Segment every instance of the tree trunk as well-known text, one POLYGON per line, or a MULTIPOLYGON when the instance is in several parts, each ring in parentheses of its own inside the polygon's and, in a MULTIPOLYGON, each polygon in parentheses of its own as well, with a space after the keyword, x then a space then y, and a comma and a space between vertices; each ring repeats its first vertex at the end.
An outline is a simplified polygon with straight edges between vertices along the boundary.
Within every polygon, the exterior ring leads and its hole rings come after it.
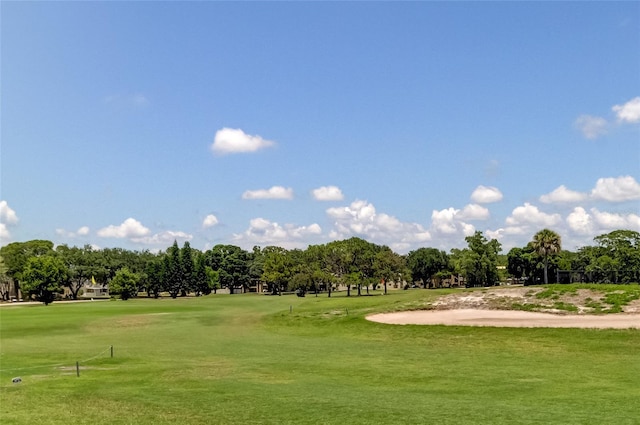
POLYGON ((548 284, 548 261, 547 257, 545 257, 544 264, 544 284, 548 284))

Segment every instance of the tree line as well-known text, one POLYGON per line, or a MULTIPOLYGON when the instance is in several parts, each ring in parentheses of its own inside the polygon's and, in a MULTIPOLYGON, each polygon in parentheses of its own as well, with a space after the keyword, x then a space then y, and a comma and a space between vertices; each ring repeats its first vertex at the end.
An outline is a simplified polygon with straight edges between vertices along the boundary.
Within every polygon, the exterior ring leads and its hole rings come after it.
POLYGON ((511 249, 506 256, 500 256, 501 245, 496 239, 487 239, 481 231, 466 237, 467 247, 446 252, 435 248, 420 248, 401 256, 386 246, 374 244, 358 237, 290 250, 275 246, 255 247, 250 252, 233 245, 220 244, 204 251, 191 248, 188 241, 180 248, 177 242, 162 252, 134 251, 118 248, 93 249, 89 244, 83 247, 55 246, 51 241, 39 240, 12 243, 0 248, 0 299, 6 300, 19 289, 26 299, 35 299, 48 304, 65 292, 69 298, 76 299, 89 282, 125 299, 143 294, 155 298, 165 294, 173 298, 189 295, 202 296, 226 289, 232 294, 262 287, 265 292, 276 295, 293 290, 302 295, 308 292, 330 294, 340 286, 346 288, 348 297, 355 290, 358 295, 379 288, 386 290, 389 283, 399 287, 419 286, 430 288, 453 284, 452 279, 457 279, 466 286, 489 286, 498 284, 508 276, 526 284, 575 281, 625 283, 638 282, 640 277, 640 233, 628 230, 618 230, 595 237, 595 246, 585 246, 574 252, 562 250, 560 236, 549 229, 543 229, 535 234, 525 247, 511 249))

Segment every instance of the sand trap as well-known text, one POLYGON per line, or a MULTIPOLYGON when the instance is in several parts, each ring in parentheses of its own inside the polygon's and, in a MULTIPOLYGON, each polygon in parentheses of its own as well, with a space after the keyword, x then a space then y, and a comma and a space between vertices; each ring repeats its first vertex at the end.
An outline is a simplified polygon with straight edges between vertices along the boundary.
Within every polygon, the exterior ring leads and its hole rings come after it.
POLYGON ((587 315, 559 315, 555 314, 520 311, 498 310, 456 309, 458 310, 443 310, 411 311, 371 315, 365 318, 371 321, 380 323, 404 325, 408 324, 423 325, 491 326, 496 327, 537 327, 560 328, 605 328, 626 329, 631 328, 640 329, 640 314, 627 314, 587 315))

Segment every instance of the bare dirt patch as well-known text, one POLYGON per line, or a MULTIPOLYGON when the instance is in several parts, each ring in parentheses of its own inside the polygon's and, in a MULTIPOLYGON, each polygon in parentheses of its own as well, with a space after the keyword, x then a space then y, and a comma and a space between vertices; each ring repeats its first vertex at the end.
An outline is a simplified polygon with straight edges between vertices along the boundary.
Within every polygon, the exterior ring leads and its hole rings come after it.
POLYGON ((433 302, 424 305, 422 310, 371 315, 366 319, 377 322, 391 324, 453 325, 474 326, 525 327, 597 328, 640 329, 640 300, 633 300, 622 308, 623 313, 609 314, 593 314, 603 312, 604 293, 583 289, 570 293, 545 293, 545 288, 517 287, 515 288, 499 288, 460 292, 444 296, 433 302))

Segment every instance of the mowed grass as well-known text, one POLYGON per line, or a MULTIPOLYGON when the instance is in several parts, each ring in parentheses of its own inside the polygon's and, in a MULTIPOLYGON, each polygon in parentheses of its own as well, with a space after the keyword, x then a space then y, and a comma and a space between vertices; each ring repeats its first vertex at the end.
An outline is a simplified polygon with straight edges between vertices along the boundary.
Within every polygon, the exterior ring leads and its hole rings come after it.
POLYGON ((381 295, 346 298, 343 294, 316 296, 219 295, 186 299, 135 300, 0 308, 0 423, 6 424, 490 424, 640 424, 640 332, 636 330, 536 329, 385 325, 366 321, 363 317, 373 312, 414 309, 446 291, 410 290, 381 295), (24 381, 18 385, 10 381, 18 375, 24 381), (76 361, 80 361, 80 377, 76 377, 76 361), (109 346, 114 345, 114 358, 110 357, 109 346))

